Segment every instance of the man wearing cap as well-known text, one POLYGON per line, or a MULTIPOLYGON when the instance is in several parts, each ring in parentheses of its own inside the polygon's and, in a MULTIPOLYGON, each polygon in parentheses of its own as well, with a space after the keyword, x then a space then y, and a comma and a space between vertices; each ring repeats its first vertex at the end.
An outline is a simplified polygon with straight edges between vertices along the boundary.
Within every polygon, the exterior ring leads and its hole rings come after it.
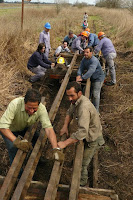
POLYGON ((44 26, 44 30, 40 33, 39 39, 39 43, 44 43, 46 48, 45 49, 45 54, 48 59, 50 48, 51 50, 50 41, 50 35, 49 30, 50 32, 51 27, 50 23, 47 22, 44 26))
POLYGON ((80 54, 81 53, 83 52, 85 47, 86 47, 86 40, 88 36, 87 32, 85 31, 84 31, 80 34, 82 35, 78 37, 73 41, 72 46, 72 51, 75 52, 76 52, 78 49, 80 54))
POLYGON ((69 47, 71 46, 73 41, 77 36, 75 34, 74 35, 72 30, 71 29, 66 37, 65 35, 64 41, 67 42, 69 47))

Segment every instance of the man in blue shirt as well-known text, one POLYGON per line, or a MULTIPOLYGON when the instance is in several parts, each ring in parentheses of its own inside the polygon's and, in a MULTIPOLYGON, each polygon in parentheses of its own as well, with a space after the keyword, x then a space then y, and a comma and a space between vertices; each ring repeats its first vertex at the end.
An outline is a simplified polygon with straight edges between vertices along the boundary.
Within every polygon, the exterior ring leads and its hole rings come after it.
POLYGON ((33 83, 37 81, 42 77, 44 76, 46 71, 50 68, 54 68, 55 67, 55 63, 52 63, 51 61, 47 59, 46 55, 44 54, 45 50, 45 45, 44 43, 40 43, 38 46, 38 48, 32 55, 29 59, 27 66, 29 70, 36 74, 37 75, 32 76, 29 81, 33 83))
POLYGON ((92 98, 92 102, 95 107, 99 113, 100 94, 101 89, 102 85, 103 82, 105 77, 99 61, 96 57, 93 56, 93 51, 92 47, 86 47, 84 50, 84 57, 81 62, 81 64, 78 70, 76 80, 77 82, 81 82, 82 80, 90 78, 91 83, 91 87, 90 96, 92 98), (88 71, 84 73, 85 70, 87 70, 88 71))
POLYGON ((71 29, 66 37, 65 35, 64 41, 68 43, 68 47, 70 47, 71 46, 73 41, 77 36, 75 34, 74 35, 72 30, 71 29))
POLYGON ((99 42, 99 40, 96 34, 88 32, 88 36, 89 34, 88 39, 88 47, 93 47, 93 48, 97 46, 99 42))
POLYGON ((109 82, 104 83, 109 86, 111 86, 115 84, 116 84, 116 75, 114 63, 114 58, 116 58, 116 53, 113 43, 112 45, 112 41, 109 38, 105 37, 105 33, 103 32, 99 32, 98 35, 98 37, 100 41, 98 45, 95 49, 95 51, 94 49, 95 53, 97 53, 101 50, 103 55, 105 59, 110 72, 111 77, 111 81, 109 82))

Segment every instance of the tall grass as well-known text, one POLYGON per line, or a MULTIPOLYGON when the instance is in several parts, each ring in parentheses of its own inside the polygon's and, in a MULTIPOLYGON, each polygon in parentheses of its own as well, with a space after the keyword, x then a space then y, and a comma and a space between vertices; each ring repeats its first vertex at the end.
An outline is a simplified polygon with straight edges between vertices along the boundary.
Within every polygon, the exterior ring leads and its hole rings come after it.
MULTIPOLYGON (((45 22, 50 22, 52 27, 51 32, 51 44, 52 48, 56 48, 60 44, 64 37, 67 32, 71 29, 76 33, 74 34, 79 34, 81 30, 81 26, 83 15, 85 11, 90 15, 99 15, 101 20, 97 20, 97 32, 103 30, 110 36, 115 44, 122 47, 129 40, 131 41, 133 37, 133 18, 130 13, 126 10, 107 9, 103 8, 90 7, 78 9, 79 8, 68 6, 66 10, 64 5, 61 9, 58 15, 57 14, 56 7, 52 6, 46 6, 42 5, 38 6, 32 6, 26 5, 24 11, 24 17, 23 32, 21 32, 21 8, 16 9, 12 12, 9 11, 1 14, 1 9, 0 12, 1 17, 0 24, 1 29, 0 34, 0 72, 1 76, 0 89, 0 101, 1 105, 7 105, 10 100, 18 95, 26 93, 25 92, 28 86, 29 88, 31 84, 27 81, 28 77, 31 73, 27 69, 26 65, 29 57, 36 50, 38 43, 39 35, 43 28, 45 22), (16 91, 16 87, 19 87, 20 92, 16 91)), ((93 25, 91 20, 89 18, 89 26, 93 33, 93 25)), ((1 109, 0 114, 3 112, 6 106, 1 109)), ((129 49, 133 49, 133 46, 131 45, 129 49)))

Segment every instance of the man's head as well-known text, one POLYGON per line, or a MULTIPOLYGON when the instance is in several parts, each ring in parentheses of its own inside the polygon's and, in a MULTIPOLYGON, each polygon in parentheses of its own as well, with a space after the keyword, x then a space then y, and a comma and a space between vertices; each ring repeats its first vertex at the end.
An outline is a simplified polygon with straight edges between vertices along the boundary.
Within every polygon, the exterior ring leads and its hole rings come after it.
POLYGON ((78 83, 74 81, 69 83, 68 84, 66 89, 66 93, 70 102, 73 104, 75 104, 77 100, 81 97, 82 93, 81 85, 78 83))
POLYGON ((44 25, 44 29, 46 32, 50 32, 49 31, 51 28, 51 26, 49 22, 48 22, 44 25))
POLYGON ((86 59, 90 59, 92 57, 93 53, 93 48, 91 47, 86 47, 84 50, 84 55, 86 59))
POLYGON ((45 44, 44 43, 40 43, 38 46, 37 51, 41 53, 44 53, 45 51, 45 44))
POLYGON ((73 31, 71 29, 69 32, 69 38, 73 38, 73 31))
POLYGON ((105 37, 105 33, 103 32, 99 32, 98 35, 98 39, 100 40, 105 37))
POLYGON ((39 91, 34 89, 28 89, 24 98, 25 106, 25 110, 28 114, 29 115, 33 115, 38 109, 38 107, 41 101, 41 95, 39 91))
POLYGON ((81 34, 81 38, 83 41, 87 39, 88 35, 86 31, 83 31, 81 34))
POLYGON ((65 41, 63 41, 63 46, 65 49, 68 45, 69 44, 65 41))

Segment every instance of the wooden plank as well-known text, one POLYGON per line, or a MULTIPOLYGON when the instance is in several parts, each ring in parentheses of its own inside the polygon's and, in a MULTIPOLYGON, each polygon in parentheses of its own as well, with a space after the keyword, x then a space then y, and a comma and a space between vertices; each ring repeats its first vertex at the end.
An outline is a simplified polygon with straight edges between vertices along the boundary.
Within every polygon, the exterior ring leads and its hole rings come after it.
POLYGON ((97 150, 93 158, 93 187, 96 188, 98 187, 98 152, 97 150))
POLYGON ((76 155, 74 163, 74 168, 72 178, 71 186, 69 196, 69 200, 76 200, 78 197, 79 190, 80 180, 81 174, 82 162, 83 156, 84 146, 83 141, 80 141, 78 145, 77 146, 76 155))
MULTIPOLYGON (((49 182, 45 195, 44 200, 54 200, 56 196, 57 190, 57 185, 59 182, 62 169, 62 165, 57 164, 57 161, 56 161, 53 168, 51 176, 49 182)), ((75 52, 75 53, 69 68, 66 74, 60 89, 58 93, 58 95, 59 95, 57 99, 55 99, 55 100, 52 107, 51 106, 51 110, 50 110, 52 115, 54 116, 57 109, 54 109, 54 104, 60 102, 60 96, 64 97, 63 96, 64 92, 65 92, 66 86, 69 80, 70 76, 71 73, 75 62, 77 57, 77 53, 79 52, 75 52)))
MULTIPOLYGON (((83 141, 79 141, 81 142, 77 145, 76 155, 74 163, 73 175, 72 176, 71 187, 70 189, 69 200, 76 200, 78 197, 80 182, 81 173, 82 165, 83 153, 84 149, 84 145, 83 141)), ((90 79, 87 79, 85 92, 85 96, 89 98, 90 94, 90 79)))
MULTIPOLYGON (((4 182, 0 191, 0 196, 2 200, 8 200, 10 197, 13 190, 15 184, 23 163, 26 157, 27 153, 22 152, 24 151, 18 150, 16 155, 10 168, 8 172, 4 182)), ((30 128, 29 130, 26 133, 24 138, 28 140, 29 141, 31 141, 32 138, 36 129, 36 123, 35 125, 31 127, 32 128, 32 132, 30 128)))
MULTIPOLYGON (((1 189, 0 191, 0 195, 1 199, 6 200, 8 200, 10 197, 13 190, 18 177, 20 171, 23 163, 27 155, 28 154, 20 150, 18 150, 16 155, 11 166, 5 179, 1 189)), ((39 123, 35 123, 34 125, 29 128, 24 137, 26 139, 29 141, 31 141, 33 137, 38 124, 39 123)), ((44 103, 45 99, 46 98, 42 98, 42 101, 40 102, 44 103)))
MULTIPOLYGON (((30 187, 29 187, 27 196, 30 196, 32 200, 32 196, 34 197, 36 196, 41 199, 43 199, 44 194, 48 184, 47 183, 43 183, 38 181, 31 181, 30 187)), ((112 200, 118 200, 118 196, 115 192, 114 190, 103 189, 95 188, 84 187, 80 187, 79 189, 79 193, 82 194, 98 194, 107 196, 111 197, 112 200)), ((68 185, 59 184, 58 187, 58 191, 60 191, 64 193, 65 192, 69 192, 70 190, 70 186, 68 185)), ((0 177, 0 189, 4 181, 5 177, 1 176, 0 177)))
POLYGON ((111 200, 111 198, 106 196, 93 194, 94 195, 88 194, 79 194, 78 199, 81 200, 111 200))

